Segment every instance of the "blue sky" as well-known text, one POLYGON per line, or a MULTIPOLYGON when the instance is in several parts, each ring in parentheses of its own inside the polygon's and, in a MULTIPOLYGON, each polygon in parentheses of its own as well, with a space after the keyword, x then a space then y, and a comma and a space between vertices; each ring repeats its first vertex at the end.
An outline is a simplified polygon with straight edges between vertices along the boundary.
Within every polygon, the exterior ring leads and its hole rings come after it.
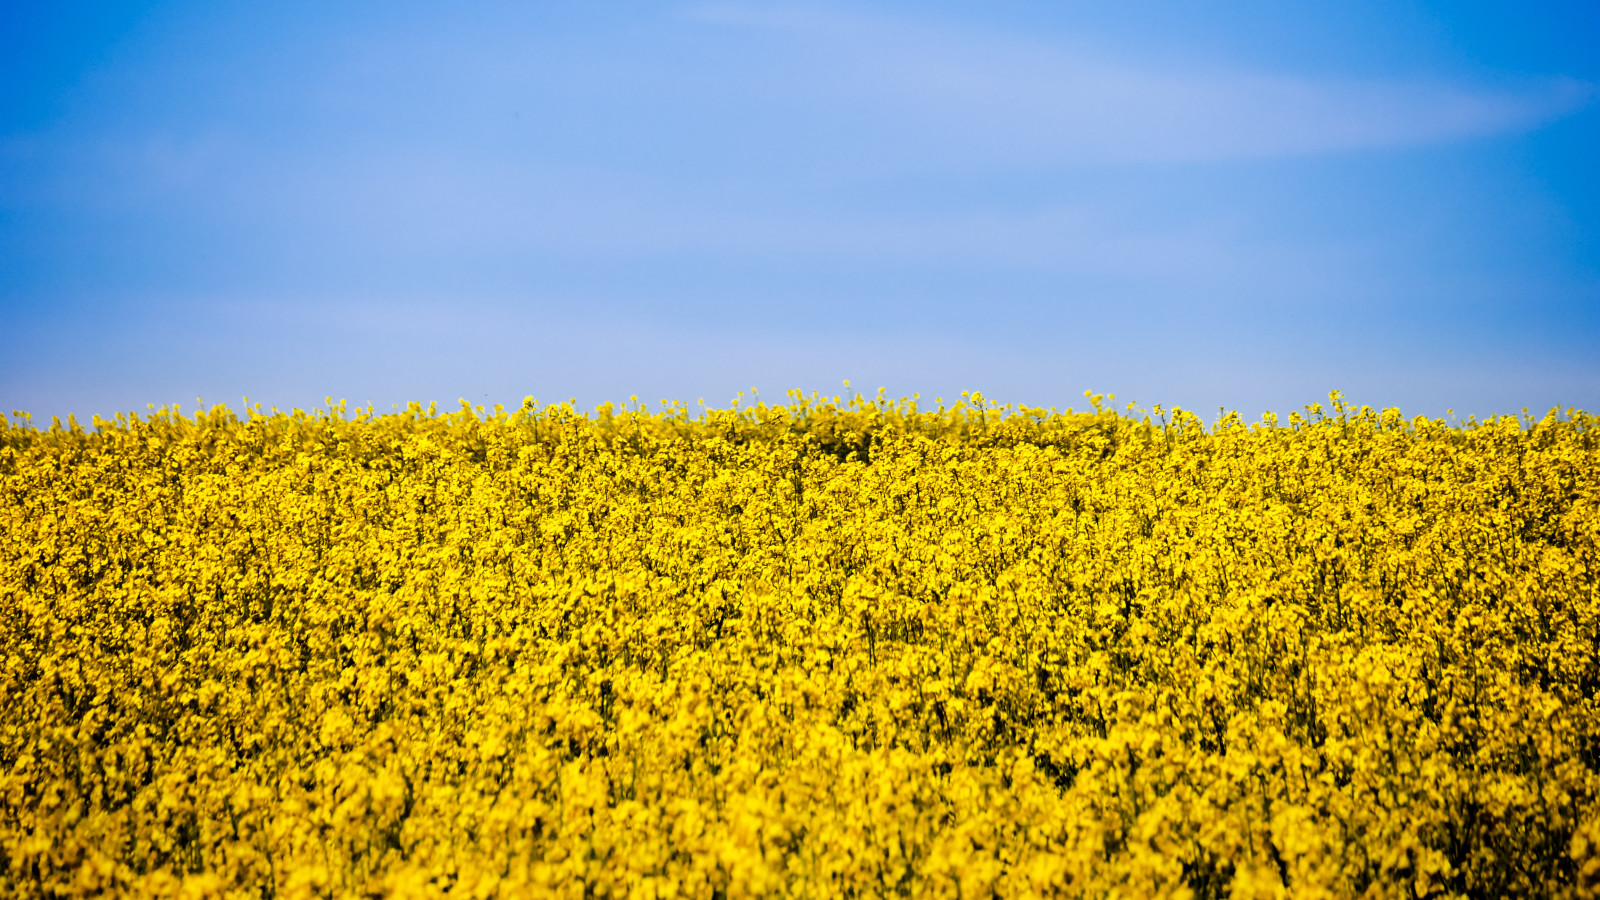
POLYGON ((723 405, 741 389, 779 400, 791 388, 953 397, 969 389, 1006 402, 1083 407, 1083 389, 1195 409, 1292 410, 1339 388, 1357 402, 1430 414, 1600 407, 1600 12, 1596 3, 1347 2, 631 3, 0 3, 0 409, 86 416, 173 402, 320 406, 327 395, 361 404, 607 400, 672 398, 723 405))

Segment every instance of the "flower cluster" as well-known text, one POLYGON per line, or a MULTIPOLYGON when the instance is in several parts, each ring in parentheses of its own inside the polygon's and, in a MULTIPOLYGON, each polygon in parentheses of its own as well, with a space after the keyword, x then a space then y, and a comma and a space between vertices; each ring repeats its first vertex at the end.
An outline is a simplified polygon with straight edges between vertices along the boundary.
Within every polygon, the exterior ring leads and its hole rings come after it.
POLYGON ((0 421, 0 896, 483 897, 1260 897, 1597 896, 1600 879, 1600 420, 1584 412, 1449 422, 1333 403, 1279 419, 1204 421, 1185 411, 996 407, 975 394, 952 406, 794 395, 789 403, 717 410, 543 407, 281 412, 171 409, 46 429, 0 421))

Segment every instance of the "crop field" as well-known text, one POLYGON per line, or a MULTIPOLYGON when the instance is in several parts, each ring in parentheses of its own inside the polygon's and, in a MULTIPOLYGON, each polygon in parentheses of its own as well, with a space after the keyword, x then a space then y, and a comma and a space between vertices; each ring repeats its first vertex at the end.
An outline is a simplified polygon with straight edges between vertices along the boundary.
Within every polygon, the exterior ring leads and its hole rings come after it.
POLYGON ((1085 413, 996 406, 973 394, 952 406, 793 394, 784 405, 617 407, 374 411, 167 410, 39 429, 13 417, 0 435, 0 896, 469 897, 1596 897, 1600 878, 1600 419, 1580 411, 1449 422, 1348 405, 1338 396, 1282 420, 1125 409, 1097 395, 1085 413))

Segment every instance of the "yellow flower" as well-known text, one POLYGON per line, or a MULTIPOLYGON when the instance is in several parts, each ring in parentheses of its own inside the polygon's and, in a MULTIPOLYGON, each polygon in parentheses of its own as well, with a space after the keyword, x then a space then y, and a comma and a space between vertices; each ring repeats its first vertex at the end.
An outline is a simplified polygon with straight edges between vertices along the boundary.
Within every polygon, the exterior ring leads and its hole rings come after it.
POLYGON ((352 897, 1159 896, 1343 896, 1600 895, 1600 668, 1600 430, 1585 412, 1449 423, 1331 402, 1251 424, 1231 413, 1210 426, 1185 410, 1121 411, 1093 393, 1089 413, 1000 406, 975 393, 933 411, 880 393, 692 411, 684 404, 606 406, 585 417, 569 404, 351 411, 166 410, 44 430, 0 420, 0 897, 91 895, 352 897))

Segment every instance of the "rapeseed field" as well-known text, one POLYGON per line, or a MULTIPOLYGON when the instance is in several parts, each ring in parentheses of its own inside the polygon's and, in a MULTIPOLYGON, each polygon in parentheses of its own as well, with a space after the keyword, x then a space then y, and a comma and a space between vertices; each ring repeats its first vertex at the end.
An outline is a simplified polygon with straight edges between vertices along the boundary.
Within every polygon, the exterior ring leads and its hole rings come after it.
POLYGON ((1600 889, 1600 425, 1585 412, 1448 422, 1332 402, 1280 420, 1124 409, 1097 395, 1086 413, 995 406, 974 394, 951 406, 795 395, 782 405, 748 403, 721 410, 542 407, 293 412, 166 409, 80 426, 7 421, 0 435, 0 891, 4 896, 455 897, 1594 897, 1600 889))

